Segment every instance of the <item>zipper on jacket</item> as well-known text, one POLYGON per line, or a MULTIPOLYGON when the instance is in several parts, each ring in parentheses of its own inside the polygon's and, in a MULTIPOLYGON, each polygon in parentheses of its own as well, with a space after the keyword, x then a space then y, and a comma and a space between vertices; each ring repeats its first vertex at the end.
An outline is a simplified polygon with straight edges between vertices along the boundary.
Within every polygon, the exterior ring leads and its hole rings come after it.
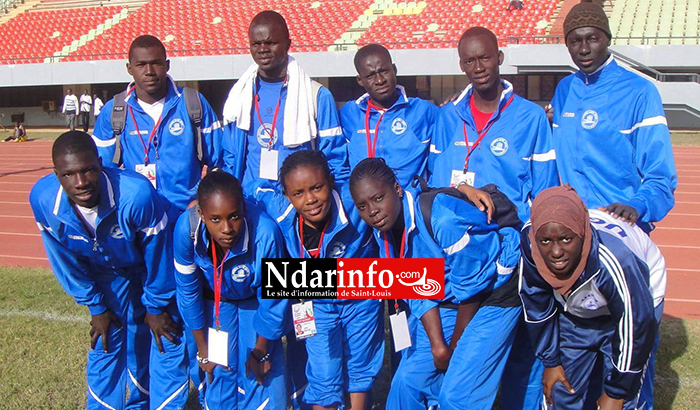
POLYGON ((93 238, 93 250, 92 248, 93 252, 94 252, 98 250, 98 242, 96 238, 97 237, 93 238))

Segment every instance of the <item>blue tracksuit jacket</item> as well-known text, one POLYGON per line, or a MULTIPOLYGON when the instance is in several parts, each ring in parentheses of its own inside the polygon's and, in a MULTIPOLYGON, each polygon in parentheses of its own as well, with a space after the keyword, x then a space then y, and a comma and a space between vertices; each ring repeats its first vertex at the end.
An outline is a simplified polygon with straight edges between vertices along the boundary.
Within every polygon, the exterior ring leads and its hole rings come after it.
MULTIPOLYGON (((180 212, 184 211, 189 203, 196 198, 196 190, 201 177, 201 168, 205 164, 210 168, 222 166, 220 148, 222 129, 215 113, 204 97, 200 95, 203 117, 201 130, 203 155, 202 164, 198 161, 195 143, 195 129, 188 114, 182 90, 168 77, 169 84, 159 127, 148 152, 149 164, 156 164, 156 191, 180 212)), ((113 159, 116 141, 111 124, 112 100, 106 103, 97 119, 93 133, 93 137, 105 167, 115 167, 122 165, 127 169, 135 170, 137 164, 144 164, 144 148, 136 130, 138 128, 144 143, 148 144, 149 137, 155 125, 153 119, 141 108, 133 91, 133 83, 126 88, 131 91, 125 100, 137 123, 135 128, 131 115, 127 111, 125 127, 120 139, 122 150, 122 164, 114 164, 113 159)))
MULTIPOLYGON (((370 111, 369 126, 369 134, 373 145, 377 122, 381 118, 379 134, 376 138, 376 156, 384 158, 396 174, 399 182, 403 187, 408 186, 415 175, 423 176, 426 170, 433 130, 438 111, 437 107, 428 101, 417 98, 408 98, 403 86, 396 86, 400 98, 383 114, 374 108, 370 111)), ((355 100, 347 103, 340 109, 340 118, 345 138, 348 143, 348 156, 351 169, 368 156, 367 132, 365 121, 368 104, 370 98, 368 93, 355 100)))
POLYGON ((30 202, 53 270, 59 282, 67 293, 79 304, 87 306, 92 315, 102 314, 107 308, 102 302, 104 295, 95 287, 94 276, 110 275, 140 278, 143 282, 143 304, 151 314, 160 314, 174 298, 175 282, 168 270, 171 265, 170 234, 166 227, 169 221, 162 202, 147 180, 134 172, 107 168, 102 171, 95 239, 88 233, 55 175, 48 175, 37 181, 30 194, 30 202))
MULTIPOLYGON (((550 125, 542 108, 514 94, 512 84, 502 80, 504 88, 499 104, 499 110, 494 113, 488 124, 493 124, 478 146, 470 156, 468 172, 473 174, 473 186, 479 187, 488 184, 494 184, 517 206, 519 216, 522 221, 529 221, 529 202, 542 190, 559 184, 556 168, 555 153, 552 145, 550 125)), ((473 91, 469 85, 457 100, 441 108, 436 123, 429 163, 430 177, 430 186, 441 187, 450 186, 453 171, 463 172, 467 150, 464 135, 465 124, 470 146, 477 141, 478 135, 469 104, 473 91)))
MULTIPOLYGON (((249 131, 242 130, 233 123, 229 123, 224 126, 223 149, 224 170, 233 175, 241 181, 246 195, 250 195, 254 188, 249 187, 260 177, 260 166, 261 148, 268 148, 269 138, 263 132, 260 136, 252 125, 249 131)), ((327 88, 321 87, 318 92, 317 99, 317 124, 318 134, 316 140, 315 148, 323 152, 327 157, 329 166, 337 182, 342 182, 348 180, 350 172, 347 160, 347 151, 338 116, 338 112, 333 97, 327 88)), ((285 158, 297 150, 314 148, 310 142, 291 147, 283 145, 284 138, 278 136, 273 144, 272 149, 279 151, 278 164, 278 171, 285 158)), ((287 95, 287 88, 284 84, 281 91, 281 102, 275 129, 283 133, 284 111, 287 95)), ((261 116, 266 123, 272 123, 274 109, 276 101, 260 101, 262 111, 261 116)), ((251 124, 255 124, 258 120, 253 108, 251 124)))
MULTIPOLYGON (((517 231, 511 228, 500 228, 494 223, 488 224, 484 213, 465 201, 445 194, 438 194, 434 200, 431 221, 435 237, 431 237, 425 225, 418 201, 409 190, 405 190, 403 200, 403 216, 406 228, 406 245, 404 258, 445 258, 445 300, 422 299, 408 300, 412 314, 419 318, 426 312, 444 302, 460 303, 482 292, 496 289, 507 282, 518 262, 519 254, 519 240, 517 231)), ((374 230, 375 237, 379 245, 380 257, 398 257, 391 231, 386 234, 390 255, 386 254, 385 237, 381 232, 374 230)))
POLYGON ((564 316, 576 326, 584 328, 592 340, 597 338, 596 333, 614 327, 611 337, 612 354, 610 358, 614 366, 603 382, 605 390, 611 398, 625 398, 632 392, 634 384, 638 383, 653 346, 657 325, 655 317, 653 300, 649 285, 649 268, 617 237, 593 225, 592 246, 584 272, 576 282, 570 294, 565 297, 556 292, 539 274, 531 256, 531 244, 528 237, 531 225, 527 224, 522 232, 522 258, 520 266, 520 293, 524 308, 526 323, 537 355, 547 368, 563 364, 560 355, 560 315, 564 316))
POLYGON ((660 96, 654 85, 649 81, 619 66, 612 57, 594 73, 588 76, 580 71, 565 78, 558 84, 552 104, 554 108, 553 131, 558 170, 562 183, 568 183, 573 186, 589 208, 595 208, 619 202, 632 206, 639 211, 639 222, 653 222, 661 220, 674 205, 673 193, 678 183, 667 124, 660 96))

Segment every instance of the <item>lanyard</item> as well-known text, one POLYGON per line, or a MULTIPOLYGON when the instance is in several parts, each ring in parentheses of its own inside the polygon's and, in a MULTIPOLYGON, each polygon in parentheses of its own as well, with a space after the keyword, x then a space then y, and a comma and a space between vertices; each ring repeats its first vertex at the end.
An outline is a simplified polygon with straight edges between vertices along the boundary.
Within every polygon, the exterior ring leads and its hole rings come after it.
MULTIPOLYGON (((402 236, 400 251, 399 258, 403 258, 404 253, 405 249, 406 237, 406 229, 404 228, 402 236)), ((384 244, 387 258, 390 258, 389 246, 387 237, 386 233, 382 233, 384 240, 384 244)))
POLYGON ((378 108, 373 105, 371 99, 369 99, 365 117, 365 129, 367 141, 367 148, 368 152, 367 157, 371 158, 375 157, 376 153, 376 147, 379 129, 380 124, 386 111, 386 110, 382 113, 376 123, 375 127, 374 138, 373 143, 371 139, 369 122, 370 120, 370 113, 372 108, 378 108))
MULTIPOLYGON (((148 163, 148 153, 150 149, 151 144, 158 129, 162 118, 162 113, 158 120, 155 124, 153 129, 149 137, 148 145, 146 145, 142 137, 135 118, 131 106, 128 109, 138 136, 142 144, 144 151, 144 164, 147 165, 148 163)), ((156 156, 157 158, 157 151, 156 156)))
POLYGON ((269 131, 265 126, 265 124, 260 114, 259 97, 258 93, 255 94, 254 99, 254 104, 256 113, 259 121, 261 125, 265 131, 269 136, 268 150, 272 149, 274 142, 274 134, 278 115, 281 102, 281 95, 283 86, 281 87, 273 118, 271 129, 269 131))
MULTIPOLYGON (((316 252, 308 251, 311 258, 317 258, 320 256, 323 239, 326 230, 330 222, 330 217, 324 227, 321 234, 316 252)), ((300 257, 304 258, 303 257, 304 253, 304 243, 303 228, 304 222, 303 217, 299 214, 299 225, 300 247, 300 257)))
POLYGON ((226 251, 220 266, 217 267, 216 244, 212 239, 212 256, 214 275, 214 288, 215 310, 215 320, 217 329, 220 329, 219 313, 220 309, 221 291, 222 284, 223 278, 223 269, 226 258, 230 251, 230 249, 226 251))
MULTIPOLYGON (((465 158, 464 169, 464 173, 466 173, 468 168, 469 159, 472 153, 479 145, 482 140, 486 135, 496 120, 492 120, 481 132, 478 132, 478 137, 477 139, 471 148, 469 148, 469 143, 468 138, 466 121, 463 121, 463 130, 464 138, 467 149, 467 154, 465 158)), ((513 96, 512 95, 505 104, 499 111, 496 118, 498 118, 503 111, 508 107, 513 100, 513 96)))

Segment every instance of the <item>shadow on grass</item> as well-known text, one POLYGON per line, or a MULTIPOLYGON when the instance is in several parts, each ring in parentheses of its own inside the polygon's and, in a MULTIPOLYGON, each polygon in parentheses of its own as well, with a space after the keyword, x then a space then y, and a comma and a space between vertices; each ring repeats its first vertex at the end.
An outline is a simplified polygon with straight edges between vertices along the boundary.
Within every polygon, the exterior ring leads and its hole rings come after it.
POLYGON ((660 333, 660 343, 656 358, 656 371, 654 387, 655 399, 654 408, 660 410, 672 409, 677 395, 680 389, 680 379, 679 375, 671 366, 673 361, 683 356, 688 346, 688 337, 684 322, 682 319, 669 316, 664 316, 661 322, 660 333))

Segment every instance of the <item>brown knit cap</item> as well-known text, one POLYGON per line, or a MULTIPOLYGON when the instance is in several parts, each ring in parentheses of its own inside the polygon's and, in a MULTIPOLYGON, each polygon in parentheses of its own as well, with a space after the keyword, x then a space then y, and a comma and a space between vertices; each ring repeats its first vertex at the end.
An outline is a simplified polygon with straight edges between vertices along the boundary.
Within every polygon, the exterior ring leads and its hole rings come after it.
POLYGON ((597 28, 604 32, 610 39, 612 37, 608 19, 602 7, 598 4, 590 2, 584 0, 584 1, 574 6, 569 12, 566 17, 563 25, 564 29, 565 37, 572 31, 584 27, 592 27, 597 28))

